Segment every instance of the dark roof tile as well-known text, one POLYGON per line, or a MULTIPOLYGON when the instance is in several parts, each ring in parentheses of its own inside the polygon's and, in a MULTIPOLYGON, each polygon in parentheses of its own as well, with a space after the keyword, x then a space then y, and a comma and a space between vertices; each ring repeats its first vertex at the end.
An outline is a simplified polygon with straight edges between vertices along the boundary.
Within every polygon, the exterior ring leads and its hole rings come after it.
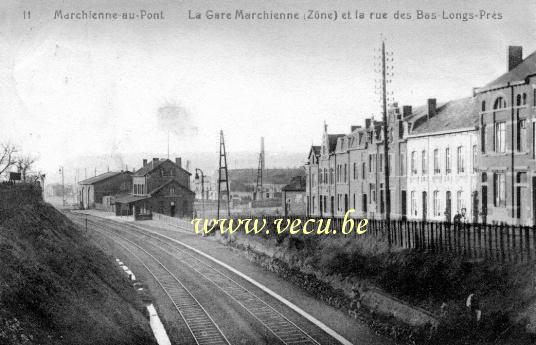
POLYGON ((419 116, 413 125, 413 131, 409 134, 421 134, 439 132, 476 126, 478 123, 478 118, 477 114, 474 110, 474 97, 468 97, 466 98, 450 101, 438 107, 436 115, 429 119, 425 116, 419 116))

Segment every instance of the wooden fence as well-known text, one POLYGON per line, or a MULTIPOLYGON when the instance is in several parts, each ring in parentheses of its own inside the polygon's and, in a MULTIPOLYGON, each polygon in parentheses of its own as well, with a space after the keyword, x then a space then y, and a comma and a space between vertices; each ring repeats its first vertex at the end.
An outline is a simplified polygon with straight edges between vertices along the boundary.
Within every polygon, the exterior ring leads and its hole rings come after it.
MULTIPOLYGON (((391 248, 431 252, 448 252, 469 258, 480 258, 505 262, 519 262, 531 260, 536 257, 536 227, 486 224, 456 223, 391 220, 388 227, 385 220, 369 220, 366 233, 358 236, 374 236, 387 242, 391 248)), ((314 219, 315 221, 331 219, 331 229, 336 229, 339 234, 343 224, 343 219, 337 218, 302 217, 286 217, 291 220, 300 219, 302 224, 309 219, 314 219)), ((268 224, 274 224, 275 219, 284 218, 276 216, 264 216, 268 224)), ((355 230, 350 236, 356 236, 355 230)), ((245 216, 241 218, 249 218, 252 216, 245 216)))

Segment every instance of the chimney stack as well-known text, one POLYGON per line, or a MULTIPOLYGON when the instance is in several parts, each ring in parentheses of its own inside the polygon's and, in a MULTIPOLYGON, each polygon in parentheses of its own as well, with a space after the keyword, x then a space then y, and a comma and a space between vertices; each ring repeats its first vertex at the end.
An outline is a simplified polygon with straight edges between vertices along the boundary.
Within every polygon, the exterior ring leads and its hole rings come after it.
POLYGON ((368 129, 370 127, 372 120, 373 119, 367 118, 365 120, 365 127, 368 129))
POLYGON ((143 159, 143 166, 144 168, 147 164, 147 159, 143 159))
POLYGON ((175 160, 176 165, 180 168, 182 168, 182 159, 179 157, 178 156, 175 160))
POLYGON ((508 71, 510 71, 519 65, 523 60, 522 46, 509 46, 508 49, 508 71))
POLYGON ((436 115, 436 100, 435 98, 431 98, 429 99, 428 100, 428 118, 430 118, 436 115))
POLYGON ((412 106, 410 105, 404 105, 403 108, 403 118, 405 118, 411 115, 412 113, 412 106))

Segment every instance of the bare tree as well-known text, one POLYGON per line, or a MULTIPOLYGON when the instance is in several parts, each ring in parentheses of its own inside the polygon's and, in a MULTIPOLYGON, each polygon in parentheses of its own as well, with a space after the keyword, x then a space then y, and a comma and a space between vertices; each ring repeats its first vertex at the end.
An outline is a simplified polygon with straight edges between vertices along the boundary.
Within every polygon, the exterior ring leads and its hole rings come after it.
POLYGON ((1 144, 0 145, 0 175, 4 174, 6 172, 13 166, 16 164, 16 159, 15 154, 17 153, 17 149, 15 145, 8 143, 3 143, 1 144))
POLYGON ((28 155, 26 156, 21 156, 16 158, 16 165, 18 170, 22 175, 22 181, 26 181, 27 173, 35 162, 37 158, 28 155))

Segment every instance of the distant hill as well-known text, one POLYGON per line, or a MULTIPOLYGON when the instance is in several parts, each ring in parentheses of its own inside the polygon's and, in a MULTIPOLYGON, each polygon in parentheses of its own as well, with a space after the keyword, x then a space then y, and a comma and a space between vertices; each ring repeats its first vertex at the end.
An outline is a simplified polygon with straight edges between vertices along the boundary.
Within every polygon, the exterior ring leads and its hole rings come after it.
MULTIPOLYGON (((263 177, 263 183, 270 184, 285 184, 289 183, 294 176, 305 176, 305 172, 303 168, 290 168, 288 169, 265 169, 263 177)), ((257 180, 257 169, 230 169, 229 172, 229 179, 231 182, 235 182, 243 184, 255 184, 257 180)))
MULTIPOLYGON (((167 153, 142 152, 138 153, 115 153, 110 155, 82 156, 62 162, 58 162, 58 166, 63 165, 65 169, 65 183, 75 182, 76 176, 81 180, 95 176, 95 171, 99 174, 107 171, 130 170, 136 169, 141 167, 143 159, 162 158, 167 157, 167 153)), ((207 176, 212 174, 217 170, 219 162, 219 151, 215 151, 195 152, 191 151, 175 152, 170 153, 170 157, 173 161, 175 157, 182 157, 183 166, 186 167, 189 161, 190 172, 194 173, 196 168, 202 169, 207 176)), ((265 160, 266 168, 284 169, 285 168, 300 168, 305 164, 306 160, 307 152, 276 152, 266 151, 266 156, 265 160)), ((257 169, 259 152, 247 151, 228 151, 227 156, 228 169, 257 169)), ((47 171, 47 183, 61 182, 61 178, 57 171, 47 171)))

